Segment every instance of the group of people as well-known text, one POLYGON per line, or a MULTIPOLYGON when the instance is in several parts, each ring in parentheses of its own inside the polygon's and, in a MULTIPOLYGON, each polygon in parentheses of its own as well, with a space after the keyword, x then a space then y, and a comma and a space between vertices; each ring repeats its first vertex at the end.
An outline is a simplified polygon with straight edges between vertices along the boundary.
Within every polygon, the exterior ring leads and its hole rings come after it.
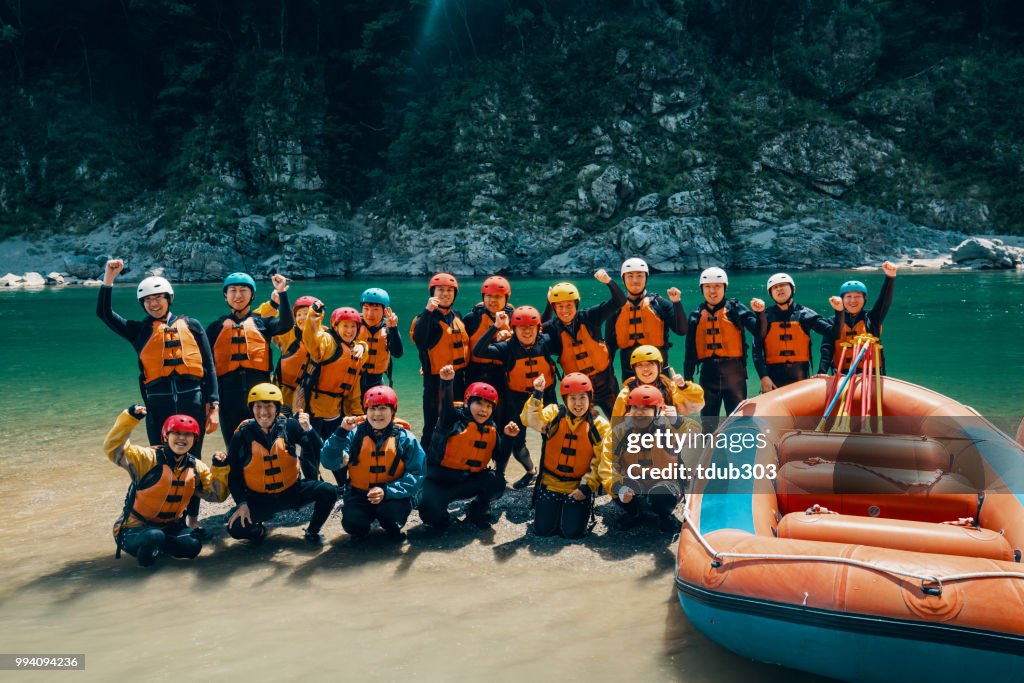
POLYGON ((490 503, 506 491, 505 467, 513 456, 525 470, 512 487, 534 486, 534 534, 578 538, 586 533, 596 495, 603 489, 625 510, 624 527, 639 523, 648 509, 659 525, 671 527, 671 512, 683 497, 684 482, 636 480, 625 475, 631 463, 666 464, 677 455, 623 448, 623 430, 701 429, 688 415, 717 416, 724 404, 727 414, 746 398, 748 333, 752 339, 754 364, 765 392, 811 376, 811 331, 822 335, 820 373, 836 369, 843 343, 864 332, 878 336, 892 297, 896 266, 884 263, 886 278, 874 307, 865 312, 866 285, 847 281, 829 301, 835 313, 830 319, 794 302, 795 281, 783 272, 769 278, 767 288, 775 306, 754 297, 749 308, 727 295, 728 276, 721 268, 707 268, 698 279, 703 302, 687 317, 675 286, 664 297, 648 289, 649 267, 641 258, 629 258, 620 266, 621 285, 602 269, 593 276, 608 287, 609 299, 584 308, 578 287, 565 281, 549 287, 546 307, 512 306, 509 280, 495 274, 483 281, 480 300, 463 316, 454 307, 460 284, 451 273, 437 273, 427 283, 428 299, 409 329, 421 365, 423 430, 419 438, 398 414, 398 396, 386 381, 405 348, 387 291, 372 286, 360 295, 360 310, 340 306, 326 319, 324 302, 306 295, 289 305, 287 278, 274 274, 272 299, 255 307, 256 282, 246 273, 232 273, 222 283, 229 311, 205 330, 196 320, 171 313, 174 290, 164 277, 148 277, 138 284, 137 297, 147 316, 140 322, 127 321, 111 309, 111 288, 124 262, 108 261, 97 307, 98 316, 137 350, 143 405, 131 405, 118 419, 105 444, 109 459, 128 470, 133 482, 114 532, 118 547, 148 565, 159 553, 194 558, 205 535, 198 523, 198 499, 235 501, 226 529, 232 537, 259 543, 275 513, 314 504, 304 538, 313 544, 323 543, 322 528, 341 494, 343 529, 356 539, 368 536, 375 521, 390 539, 401 542, 409 514, 416 508, 424 524, 442 530, 451 524, 450 503, 467 499, 466 520, 482 528, 491 525, 490 503), (212 469, 201 460, 203 437, 220 427, 227 450, 214 453, 212 469), (671 334, 686 337, 682 375, 668 362, 671 334), (535 465, 525 441, 528 427, 542 434, 542 451, 535 465), (133 446, 127 436, 143 418, 151 446, 133 446), (321 471, 331 472, 336 485, 323 480, 321 471), (609 418, 627 418, 613 429, 609 418), (619 356, 619 378, 612 367, 619 356))

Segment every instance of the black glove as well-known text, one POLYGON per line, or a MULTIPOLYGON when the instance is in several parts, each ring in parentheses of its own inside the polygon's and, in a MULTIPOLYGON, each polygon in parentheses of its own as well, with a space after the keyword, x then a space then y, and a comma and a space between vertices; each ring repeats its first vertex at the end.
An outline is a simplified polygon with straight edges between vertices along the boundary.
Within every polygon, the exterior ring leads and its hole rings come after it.
POLYGON ((127 408, 127 412, 134 418, 140 420, 145 419, 145 413, 140 410, 144 407, 137 404, 133 404, 127 408))

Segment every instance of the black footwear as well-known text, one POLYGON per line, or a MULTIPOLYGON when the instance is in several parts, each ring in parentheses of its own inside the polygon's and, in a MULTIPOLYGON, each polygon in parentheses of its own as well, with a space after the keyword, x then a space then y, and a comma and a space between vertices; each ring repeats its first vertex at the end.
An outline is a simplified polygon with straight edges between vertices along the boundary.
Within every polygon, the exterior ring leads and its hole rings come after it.
POLYGON ((304 540, 311 545, 319 546, 323 545, 325 540, 323 535, 317 532, 312 532, 307 529, 304 532, 304 540))
POLYGON ((639 525, 643 519, 642 515, 628 515, 628 514, 617 519, 612 523, 614 527, 619 530, 624 531, 632 529, 639 525))
POLYGON ((491 527, 491 523, 489 509, 489 505, 485 504, 481 504, 474 500, 467 505, 465 511, 465 520, 473 524, 481 529, 486 529, 491 527))
POLYGON ((532 481, 536 475, 535 473, 530 473, 528 472, 513 484, 513 489, 522 489, 528 486, 532 481))
POLYGON ((149 567, 153 565, 160 554, 160 549, 158 545, 154 545, 141 548, 137 556, 137 561, 140 566, 145 567, 149 567))
POLYGON ((267 530, 265 526, 262 522, 254 523, 250 540, 253 544, 257 545, 261 544, 267 535, 267 530))
POLYGON ((197 538, 202 539, 206 539, 209 535, 205 528, 201 527, 196 527, 191 529, 191 535, 197 538))
POLYGON ((401 543, 405 541, 407 537, 406 533, 396 526, 385 526, 383 529, 389 541, 396 543, 401 543))

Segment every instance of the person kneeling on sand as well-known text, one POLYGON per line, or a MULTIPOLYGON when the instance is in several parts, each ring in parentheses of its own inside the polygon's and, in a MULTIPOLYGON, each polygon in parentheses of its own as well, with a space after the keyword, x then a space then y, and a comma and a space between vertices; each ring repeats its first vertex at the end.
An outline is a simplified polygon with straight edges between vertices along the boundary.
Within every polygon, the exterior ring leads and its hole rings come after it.
MULTIPOLYGON (((441 415, 434 430, 427 458, 427 470, 419 512, 423 523, 444 530, 451 523, 447 505, 454 501, 474 498, 466 507, 466 519, 482 529, 491 526, 489 504, 506 490, 504 477, 487 465, 502 454, 507 459, 512 440, 502 438, 492 417, 498 401, 498 390, 486 383, 472 383, 465 391, 463 407, 454 405, 453 386, 457 371, 450 365, 440 368, 439 374, 443 396, 441 415)), ((513 422, 503 430, 512 439, 520 432, 513 422)))
POLYGON ((104 449, 112 462, 128 471, 132 482, 125 500, 124 510, 114 525, 118 559, 122 550, 136 558, 140 566, 151 566, 161 553, 177 558, 192 559, 200 553, 203 544, 202 537, 185 526, 184 516, 191 499, 196 495, 208 501, 220 502, 226 499, 228 491, 224 452, 215 453, 213 470, 189 453, 201 432, 199 424, 191 415, 171 415, 164 421, 161 433, 161 446, 135 446, 127 439, 138 423, 146 417, 146 407, 133 405, 119 415, 104 444, 104 449))
POLYGON ((319 456, 322 440, 312 426, 308 414, 300 411, 293 419, 281 416, 282 396, 279 388, 266 382, 256 386, 249 392, 248 401, 254 418, 240 424, 230 443, 228 455, 230 491, 237 505, 228 519, 227 530, 232 537, 260 543, 266 535, 265 522, 281 511, 298 509, 309 503, 314 503, 313 513, 305 532, 306 541, 315 545, 322 544, 323 538, 319 532, 337 501, 337 488, 326 482, 301 478, 296 446, 301 445, 304 454, 319 456))
MULTIPOLYGON (((343 497, 341 526, 354 538, 361 539, 368 536, 373 520, 377 521, 390 540, 400 542, 406 538, 402 529, 418 500, 424 474, 425 455, 422 448, 406 422, 395 419, 398 407, 398 398, 392 387, 376 386, 368 389, 363 398, 365 416, 346 416, 337 430, 328 439, 321 453, 321 464, 333 472, 347 466, 350 487, 343 497)), ((345 475, 335 475, 341 482, 345 475)))

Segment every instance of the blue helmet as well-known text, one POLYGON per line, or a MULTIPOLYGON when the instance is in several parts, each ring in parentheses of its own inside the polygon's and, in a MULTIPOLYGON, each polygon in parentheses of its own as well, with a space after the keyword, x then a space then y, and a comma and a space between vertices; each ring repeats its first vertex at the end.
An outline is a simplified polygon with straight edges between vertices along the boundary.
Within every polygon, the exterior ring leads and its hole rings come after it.
POLYGON ((235 272, 230 274, 224 279, 222 291, 226 291, 227 287, 234 285, 247 286, 255 293, 256 286, 253 278, 246 273, 240 272, 235 272))
POLYGON ((867 296, 867 288, 865 284, 859 281, 851 280, 842 284, 839 290, 839 295, 841 296, 851 292, 859 292, 867 296))
POLYGON ((359 300, 361 304, 367 303, 374 304, 378 304, 387 309, 390 305, 390 298, 388 292, 381 288, 369 288, 362 292, 359 300))

